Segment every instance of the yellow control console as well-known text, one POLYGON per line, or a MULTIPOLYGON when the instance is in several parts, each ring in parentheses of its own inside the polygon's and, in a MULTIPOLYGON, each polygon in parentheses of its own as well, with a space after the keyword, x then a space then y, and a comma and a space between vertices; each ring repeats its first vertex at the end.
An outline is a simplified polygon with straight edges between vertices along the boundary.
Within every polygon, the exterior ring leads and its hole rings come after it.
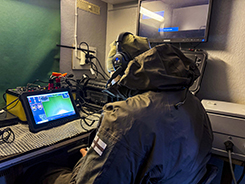
POLYGON ((27 121, 25 112, 22 105, 21 100, 20 102, 19 96, 20 96, 22 91, 19 90, 21 89, 7 89, 6 92, 6 105, 11 104, 7 107, 7 111, 18 117, 21 121, 27 121))

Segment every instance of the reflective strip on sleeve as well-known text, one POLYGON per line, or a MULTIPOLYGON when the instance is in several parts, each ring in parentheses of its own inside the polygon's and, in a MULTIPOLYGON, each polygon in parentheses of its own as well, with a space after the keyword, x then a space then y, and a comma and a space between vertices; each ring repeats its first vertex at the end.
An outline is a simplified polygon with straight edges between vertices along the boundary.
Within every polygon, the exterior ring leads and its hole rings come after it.
POLYGON ((97 153, 101 156, 103 153, 103 152, 105 149, 107 145, 105 142, 104 142, 96 135, 91 146, 96 152, 97 153))

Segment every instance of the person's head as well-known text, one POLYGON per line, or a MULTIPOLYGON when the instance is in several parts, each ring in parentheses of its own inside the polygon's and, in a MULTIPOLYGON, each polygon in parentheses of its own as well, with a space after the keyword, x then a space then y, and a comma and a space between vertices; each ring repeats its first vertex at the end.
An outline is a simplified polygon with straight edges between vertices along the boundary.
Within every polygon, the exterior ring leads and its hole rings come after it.
MULTIPOLYGON (((198 69, 194 62, 183 54, 180 49, 172 45, 168 44, 161 44, 149 49, 150 48, 143 50, 137 49, 137 54, 130 49, 125 50, 130 58, 132 59, 126 62, 126 68, 116 60, 117 59, 113 56, 117 56, 116 43, 115 45, 114 52, 111 56, 111 60, 108 66, 108 70, 115 71, 112 75, 112 77, 108 80, 107 84, 111 83, 111 85, 104 91, 109 94, 116 97, 120 97, 123 99, 134 96, 134 95, 148 91, 180 90, 189 89, 189 88, 197 78, 200 74, 198 69), (121 77, 117 83, 110 82, 119 75, 121 75, 121 77), (128 52, 135 54, 133 58, 128 52), (117 61, 114 64, 113 61, 117 61)), ((124 39, 132 37, 134 41, 134 35, 128 34, 124 39)), ((135 46, 135 42, 130 42, 129 46, 135 46)), ((125 43, 123 39, 122 43, 125 43)))
POLYGON ((118 39, 113 42, 110 45, 111 49, 108 55, 107 62, 107 69, 110 74, 111 78, 109 81, 109 84, 112 80, 117 78, 117 81, 124 73, 124 71, 127 67, 128 62, 133 59, 137 56, 146 51, 150 49, 150 45, 147 38, 143 37, 137 36, 129 32, 124 32, 120 34, 119 33, 118 39))

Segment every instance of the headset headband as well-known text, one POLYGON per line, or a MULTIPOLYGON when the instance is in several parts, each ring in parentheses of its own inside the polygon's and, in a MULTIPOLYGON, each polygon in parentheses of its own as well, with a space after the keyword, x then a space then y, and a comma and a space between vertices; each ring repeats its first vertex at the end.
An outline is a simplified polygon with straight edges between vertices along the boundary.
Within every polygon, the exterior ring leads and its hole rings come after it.
POLYGON ((117 43, 117 52, 122 52, 121 48, 121 44, 123 40, 124 36, 128 35, 129 34, 134 35, 132 33, 128 32, 123 32, 118 36, 117 43))

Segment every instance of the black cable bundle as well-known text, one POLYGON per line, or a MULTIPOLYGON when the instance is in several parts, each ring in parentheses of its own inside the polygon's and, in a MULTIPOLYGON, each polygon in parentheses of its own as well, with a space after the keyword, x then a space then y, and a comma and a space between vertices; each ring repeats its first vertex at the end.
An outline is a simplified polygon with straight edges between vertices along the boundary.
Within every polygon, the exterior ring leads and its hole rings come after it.
POLYGON ((4 130, 0 130, 0 137, 3 142, 8 143, 12 143, 15 139, 15 135, 11 128, 5 128, 4 130))

